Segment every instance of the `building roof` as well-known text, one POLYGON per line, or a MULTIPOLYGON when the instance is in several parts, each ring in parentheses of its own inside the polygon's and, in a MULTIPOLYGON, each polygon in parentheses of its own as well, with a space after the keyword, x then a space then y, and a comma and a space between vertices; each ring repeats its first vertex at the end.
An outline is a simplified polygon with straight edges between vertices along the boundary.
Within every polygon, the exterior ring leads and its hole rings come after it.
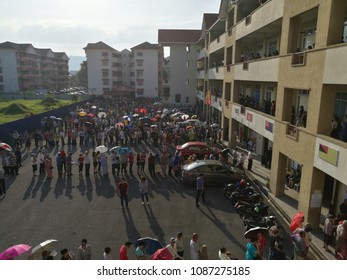
POLYGON ((138 49, 158 49, 159 45, 157 44, 152 44, 146 41, 146 42, 143 43, 136 46, 132 48, 131 49, 131 50, 138 49))
POLYGON ((20 51, 24 51, 30 46, 34 48, 32 45, 33 44, 25 43, 26 44, 20 43, 15 43, 7 41, 3 43, 0 43, 0 48, 3 49, 14 49, 20 51))
POLYGON ((175 30, 169 29, 159 29, 158 32, 158 42, 161 43, 194 43, 198 41, 201 35, 201 30, 188 30, 184 29, 180 30, 176 29, 175 30))
POLYGON ((205 29, 207 30, 218 20, 219 14, 215 13, 204 13, 203 20, 205 25, 205 29))
POLYGON ((118 51, 108 45, 101 41, 100 41, 96 43, 88 43, 86 47, 84 48, 85 50, 90 49, 96 49, 107 50, 118 51))

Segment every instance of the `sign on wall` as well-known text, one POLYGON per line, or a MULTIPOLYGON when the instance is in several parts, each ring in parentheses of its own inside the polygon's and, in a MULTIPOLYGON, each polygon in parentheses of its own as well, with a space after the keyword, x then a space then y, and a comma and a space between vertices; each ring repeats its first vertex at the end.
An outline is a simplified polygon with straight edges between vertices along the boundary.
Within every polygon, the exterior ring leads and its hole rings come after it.
POLYGON ((323 160, 333 165, 337 166, 338 156, 338 151, 332 148, 322 144, 319 144, 319 149, 318 156, 323 160))

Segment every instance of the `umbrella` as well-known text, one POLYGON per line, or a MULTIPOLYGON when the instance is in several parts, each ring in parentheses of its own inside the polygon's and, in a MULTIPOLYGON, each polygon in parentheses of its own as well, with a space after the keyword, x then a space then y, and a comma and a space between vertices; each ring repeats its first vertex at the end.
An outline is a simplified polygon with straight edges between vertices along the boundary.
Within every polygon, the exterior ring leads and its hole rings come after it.
POLYGON ((0 254, 0 260, 10 260, 30 250, 31 248, 31 246, 24 244, 20 244, 12 246, 4 251, 0 254))
POLYGON ((139 114, 133 114, 133 117, 139 117, 139 114))
POLYGON ((118 126, 124 126, 124 123, 120 122, 119 122, 114 125, 118 126))
POLYGON ((11 152, 12 151, 12 147, 9 145, 5 143, 1 142, 0 145, 0 149, 11 152))
POLYGON ((82 111, 77 114, 81 117, 87 116, 87 113, 83 111, 82 111))
POLYGON ((87 115, 93 118, 96 116, 92 113, 90 113, 87 115))
POLYGON ((42 253, 43 251, 47 251, 49 252, 54 251, 55 248, 57 244, 57 240, 50 239, 52 240, 47 240, 41 243, 32 249, 31 253, 30 258, 35 258, 42 257, 42 253))
POLYGON ((124 119, 128 119, 130 117, 128 115, 124 115, 123 118, 124 119))
POLYGON ((189 115, 187 114, 183 114, 185 115, 181 115, 181 119, 185 120, 188 119, 189 119, 189 115))
POLYGON ((197 115, 193 115, 192 117, 191 115, 191 119, 197 119, 197 115))
POLYGON ((86 122, 85 125, 89 127, 93 126, 93 123, 89 122, 86 122))
POLYGON ((186 127, 186 130, 191 130, 192 128, 192 126, 190 125, 186 127))
POLYGON ((163 111, 163 114, 169 114, 170 112, 170 110, 165 108, 163 111))
POLYGON ((93 109, 95 109, 98 108, 94 105, 90 107, 93 109))
POLYGON ((290 225, 290 231, 293 232, 299 227, 300 227, 303 221, 304 215, 304 213, 303 212, 299 212, 295 214, 292 219, 290 225))
POLYGON ((98 151, 101 153, 106 153, 108 150, 108 148, 102 145, 100 146, 99 146, 95 148, 95 152, 99 152, 98 151))
POLYGON ((100 111, 98 112, 104 111, 104 109, 102 108, 97 109, 100 111))
POLYGON ((163 248, 163 247, 160 242, 156 239, 154 239, 150 237, 145 237, 137 240, 136 245, 137 247, 138 242, 144 242, 146 250, 146 252, 148 255, 152 255, 159 249, 163 248))
POLYGON ((161 248, 159 249, 152 255, 150 259, 153 260, 173 260, 173 257, 169 250, 166 248, 161 248))
POLYGON ((244 233, 245 238, 249 239, 253 237, 254 236, 255 236, 260 232, 267 235, 269 232, 267 228, 263 227, 256 227, 252 228, 248 230, 244 233))
POLYGON ((118 151, 123 147, 119 146, 114 146, 116 147, 112 147, 110 150, 110 152, 114 152, 118 153, 118 151))
POLYGON ((99 118, 105 118, 107 116, 106 112, 99 112, 98 115, 99 118))
POLYGON ((152 125, 149 127, 153 128, 157 128, 159 126, 157 125, 152 125))
POLYGON ((213 128, 218 128, 220 126, 218 125, 220 124, 214 123, 210 126, 213 128))
POLYGON ((156 122, 158 120, 156 118, 152 118, 151 121, 152 122, 156 122))

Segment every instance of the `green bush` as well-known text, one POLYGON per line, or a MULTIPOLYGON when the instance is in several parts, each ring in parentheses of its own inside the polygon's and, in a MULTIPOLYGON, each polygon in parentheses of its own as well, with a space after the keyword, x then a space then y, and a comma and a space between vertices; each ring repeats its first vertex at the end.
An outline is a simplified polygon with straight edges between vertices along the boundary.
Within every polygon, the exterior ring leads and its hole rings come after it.
POLYGON ((11 103, 11 104, 1 109, 0 108, 0 113, 2 113, 6 115, 14 115, 27 113, 29 110, 29 108, 22 104, 18 103, 11 103))

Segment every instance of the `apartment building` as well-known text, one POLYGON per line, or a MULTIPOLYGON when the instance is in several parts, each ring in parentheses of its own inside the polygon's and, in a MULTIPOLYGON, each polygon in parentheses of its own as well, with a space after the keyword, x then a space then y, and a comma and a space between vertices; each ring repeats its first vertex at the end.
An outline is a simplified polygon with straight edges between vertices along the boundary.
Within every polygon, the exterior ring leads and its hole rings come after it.
POLYGON ((100 41, 96 43, 88 43, 84 49, 87 57, 88 87, 89 93, 100 95, 111 91, 118 86, 121 86, 123 83, 122 60, 123 58, 122 53, 111 47, 103 42, 100 41))
POLYGON ((36 91, 44 92, 57 90, 68 87, 69 72, 68 71, 68 56, 63 52, 55 52, 50 49, 42 49, 36 48, 31 44, 20 44, 7 41, 7 42, 0 43, 0 92, 11 93, 15 92, 36 91))
POLYGON ((294 187, 297 194, 291 197, 298 201, 298 210, 303 211, 307 220, 316 228, 321 221, 322 206, 330 208, 337 214, 339 205, 347 195, 347 125, 346 121, 347 107, 347 74, 345 67, 347 60, 347 0, 313 0, 307 1, 273 0, 264 1, 242 0, 235 1, 221 0, 218 19, 206 29, 204 47, 198 53, 197 66, 207 70, 197 72, 199 90, 197 94, 198 103, 206 117, 211 116, 211 111, 216 110, 220 111, 220 121, 223 128, 223 141, 232 147, 237 139, 252 148, 260 156, 264 165, 271 166, 270 186, 272 193, 279 197, 289 194, 286 179, 287 172, 301 172, 300 180, 294 187))
POLYGON ((152 44, 147 41, 132 48, 131 49, 133 55, 132 58, 133 71, 132 72, 132 84, 135 88, 135 97, 158 97, 159 95, 159 48, 158 44, 152 44))
POLYGON ((162 83, 160 86, 162 90, 161 98, 163 102, 174 105, 185 105, 183 106, 195 105, 196 101, 196 91, 197 87, 196 66, 197 42, 201 36, 201 30, 182 30, 160 29, 158 32, 158 41, 162 58, 160 64, 160 70, 162 83))
POLYGON ((132 66, 133 56, 132 52, 127 49, 123 49, 121 53, 122 53, 122 72, 123 78, 122 76, 123 85, 130 86, 134 86, 134 84, 132 84, 132 66))

